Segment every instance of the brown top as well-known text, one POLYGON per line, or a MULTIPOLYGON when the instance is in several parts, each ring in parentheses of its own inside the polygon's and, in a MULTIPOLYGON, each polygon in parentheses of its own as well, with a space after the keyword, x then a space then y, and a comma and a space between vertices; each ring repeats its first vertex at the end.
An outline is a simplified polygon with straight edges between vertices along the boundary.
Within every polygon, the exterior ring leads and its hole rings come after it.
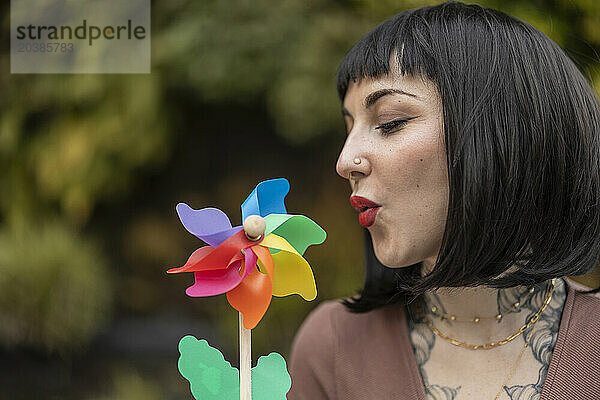
MULTIPOLYGON (((323 399, 364 400, 406 399, 425 400, 426 396, 410 338, 404 308, 399 305, 392 305, 361 314, 351 313, 339 302, 330 300, 322 303, 310 313, 300 328, 293 343, 288 367, 292 380, 292 386, 287 396, 288 400, 319 400, 323 399)), ((586 288, 566 278, 567 293, 558 334, 540 400, 600 399, 600 295, 580 294, 586 288)))

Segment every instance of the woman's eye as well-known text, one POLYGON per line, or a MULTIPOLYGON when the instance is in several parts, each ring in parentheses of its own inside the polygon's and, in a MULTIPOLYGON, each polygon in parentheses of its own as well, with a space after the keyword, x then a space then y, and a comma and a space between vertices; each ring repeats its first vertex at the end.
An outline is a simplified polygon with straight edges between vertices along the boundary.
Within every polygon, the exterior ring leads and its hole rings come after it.
POLYGON ((380 130, 383 135, 388 134, 397 129, 403 126, 410 120, 416 118, 414 117, 408 117, 404 118, 400 118, 389 122, 384 123, 380 125, 375 128, 380 130))

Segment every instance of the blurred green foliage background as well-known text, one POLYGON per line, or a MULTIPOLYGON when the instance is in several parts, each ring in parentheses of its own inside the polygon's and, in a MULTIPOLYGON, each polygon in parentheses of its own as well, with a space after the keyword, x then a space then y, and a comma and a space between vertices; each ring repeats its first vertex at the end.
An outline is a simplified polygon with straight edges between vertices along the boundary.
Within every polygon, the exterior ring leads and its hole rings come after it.
MULTIPOLYGON (((204 338, 220 349, 233 364, 237 364, 237 315, 223 296, 191 300, 183 292, 193 279, 191 275, 166 276, 166 268, 184 263, 190 253, 202 244, 182 228, 174 210, 181 200, 197 208, 217 205, 238 225, 241 217, 239 206, 258 181, 287 176, 292 186, 286 202, 290 212, 309 215, 329 232, 325 244, 308 250, 307 257, 314 269, 319 294, 316 302, 308 303, 295 296, 274 299, 263 321, 253 332, 253 358, 276 350, 286 356, 294 334, 306 315, 320 300, 352 295, 362 284, 362 232, 347 198, 349 191, 344 181, 335 175, 334 165, 345 135, 334 83, 337 67, 345 53, 359 38, 383 20, 403 10, 438 3, 434 1, 402 0, 252 0, 152 0, 152 74, 143 75, 10 75, 9 43, 10 13, 8 1, 1 6, 0 99, 0 375, 1 399, 189 399, 188 383, 177 373, 177 341, 187 333, 204 338)), ((559 43, 600 91, 600 3, 594 0, 476 1, 529 21, 559 43)), ((588 284, 599 284, 599 272, 581 279, 588 284)))

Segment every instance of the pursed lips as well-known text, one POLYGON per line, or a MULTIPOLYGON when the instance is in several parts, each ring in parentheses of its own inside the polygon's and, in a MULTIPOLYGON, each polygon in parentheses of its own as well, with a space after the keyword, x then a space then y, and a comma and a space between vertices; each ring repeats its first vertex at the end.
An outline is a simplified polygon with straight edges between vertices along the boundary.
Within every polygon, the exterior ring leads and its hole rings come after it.
POLYGON ((375 221, 376 216, 381 206, 378 204, 364 197, 360 196, 350 196, 350 202, 352 207, 359 211, 359 222, 364 228, 371 226, 375 221))

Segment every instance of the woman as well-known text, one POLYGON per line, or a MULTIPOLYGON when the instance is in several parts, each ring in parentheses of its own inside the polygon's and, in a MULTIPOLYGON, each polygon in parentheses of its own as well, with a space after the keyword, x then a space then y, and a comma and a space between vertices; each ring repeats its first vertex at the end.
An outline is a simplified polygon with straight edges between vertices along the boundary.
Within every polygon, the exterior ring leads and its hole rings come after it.
POLYGON ((596 267, 600 253, 600 104, 590 85, 563 51, 551 40, 532 26, 495 10, 454 2, 399 13, 369 32, 347 54, 338 70, 337 85, 348 134, 337 163, 337 173, 351 183, 351 205, 359 211, 359 221, 367 230, 367 279, 361 294, 345 300, 324 302, 308 316, 295 338, 289 366, 293 384, 287 399, 600 399, 600 295, 565 277, 584 274, 596 267))

